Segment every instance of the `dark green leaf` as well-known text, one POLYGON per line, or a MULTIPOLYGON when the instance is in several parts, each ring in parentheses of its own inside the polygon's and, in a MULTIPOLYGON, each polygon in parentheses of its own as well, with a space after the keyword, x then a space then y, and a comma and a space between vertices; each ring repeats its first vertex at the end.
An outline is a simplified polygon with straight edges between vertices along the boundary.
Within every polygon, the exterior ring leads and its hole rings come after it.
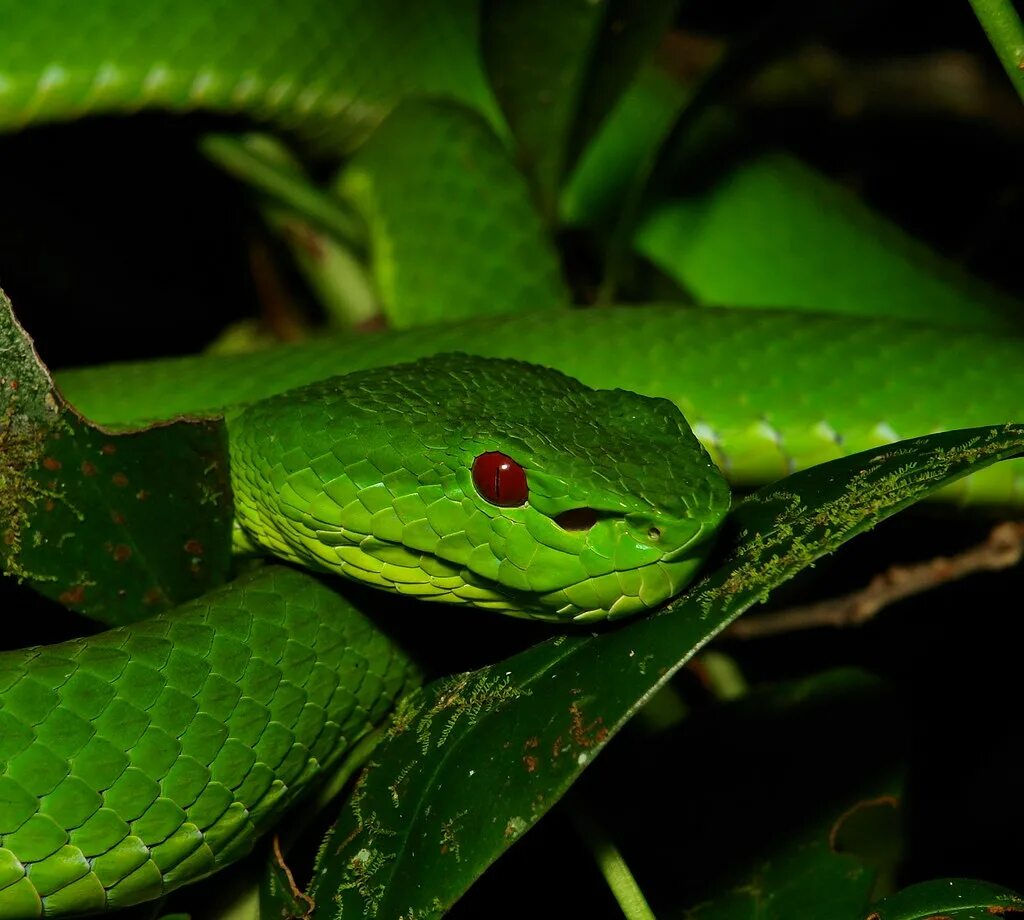
MULTIPOLYGON (((693 920, 779 920, 844 917, 867 906, 882 874, 889 872, 899 855, 899 801, 904 753, 900 713, 890 689, 878 679, 857 670, 839 670, 753 692, 744 699, 695 718, 652 751, 630 749, 630 761, 646 756, 645 783, 635 807, 647 818, 643 839, 650 841, 650 816, 656 813, 659 824, 680 829, 657 848, 653 880, 672 878, 671 865, 687 865, 685 878, 672 883, 657 914, 679 916, 681 906, 692 908, 684 915, 693 920)), ((613 762, 621 756, 614 745, 607 759, 613 762)))
POLYGON ((650 66, 643 69, 602 124, 591 142, 581 156, 563 190, 560 203, 560 218, 569 225, 609 229, 621 212, 623 201, 640 182, 644 169, 689 98, 691 93, 662 71, 650 66))
POLYGON ((936 254, 860 201, 848 190, 782 152, 748 156, 758 146, 738 119, 724 108, 708 105, 708 90, 718 79, 714 70, 700 87, 683 86, 659 71, 648 70, 628 89, 586 152, 565 191, 561 207, 566 221, 601 228, 619 220, 618 240, 612 248, 609 283, 621 281, 624 257, 617 249, 630 245, 674 279, 697 303, 812 310, 928 322, 932 324, 1010 331, 1019 328, 1020 304, 936 254))
POLYGON ((312 905, 296 884, 291 871, 279 847, 277 838, 275 835, 266 864, 265 870, 260 879, 259 909, 257 913, 259 917, 274 918, 303 918, 308 916, 312 905))
POLYGON ((516 138, 520 161, 534 182, 547 217, 552 218, 561 182, 642 61, 668 25, 677 0, 653 0, 640 4, 614 0, 575 0, 553 3, 542 0, 493 0, 484 4, 482 20, 482 42, 485 64, 495 91, 516 138))
POLYGON ((0 555, 4 571, 73 609, 110 624, 129 622, 198 595, 224 580, 230 558, 231 501, 223 424, 219 420, 183 421, 134 432, 116 433, 99 428, 77 414, 62 398, 35 353, 31 341, 15 319, 8 299, 0 292, 0 533, 0 555))
POLYGON ((818 466, 764 488, 740 504, 730 516, 723 539, 724 560, 680 598, 655 615, 597 634, 560 636, 494 666, 438 681, 404 701, 391 731, 323 847, 313 895, 321 917, 333 916, 338 905, 356 915, 435 917, 449 907, 489 865, 553 805, 619 729, 693 654, 753 603, 851 537, 968 472, 1024 452, 1024 429, 1007 426, 944 433, 899 443, 818 466))
POLYGON ((863 915, 862 920, 991 920, 1001 918, 1018 920, 1024 916, 1024 899, 1011 890, 985 882, 963 879, 945 879, 916 884, 884 899, 863 915))

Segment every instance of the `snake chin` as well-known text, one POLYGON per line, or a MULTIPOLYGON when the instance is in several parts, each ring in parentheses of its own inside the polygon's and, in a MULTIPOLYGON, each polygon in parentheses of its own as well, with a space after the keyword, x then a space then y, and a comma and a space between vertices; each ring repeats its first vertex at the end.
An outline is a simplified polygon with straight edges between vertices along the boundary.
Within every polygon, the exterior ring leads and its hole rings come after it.
POLYGON ((250 543, 268 544, 270 535, 274 537, 273 553, 304 566, 325 571, 405 597, 450 604, 467 605, 510 616, 559 623, 590 623, 613 620, 650 612, 680 592, 696 575, 709 549, 703 529, 699 529, 687 544, 668 551, 655 561, 622 570, 612 570, 585 577, 543 592, 526 591, 501 583, 462 564, 371 536, 318 532, 313 539, 304 539, 294 532, 286 542, 268 533, 252 534, 250 543))

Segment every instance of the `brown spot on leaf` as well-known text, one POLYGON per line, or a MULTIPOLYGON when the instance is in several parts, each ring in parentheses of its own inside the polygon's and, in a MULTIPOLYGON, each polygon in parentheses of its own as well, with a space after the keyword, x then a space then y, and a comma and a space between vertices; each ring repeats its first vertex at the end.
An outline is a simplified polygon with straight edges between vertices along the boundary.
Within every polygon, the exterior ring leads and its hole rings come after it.
POLYGON ((129 481, 127 476, 123 473, 119 472, 112 475, 112 481, 114 485, 120 488, 126 487, 129 481))
POLYGON ((11 379, 9 382, 9 386, 11 390, 17 390, 19 387, 19 381, 15 379, 11 379))
POLYGON ((51 499, 47 499, 44 504, 45 511, 50 512, 54 510, 55 506, 55 502, 51 499))
POLYGON ((539 745, 539 740, 537 736, 533 736, 528 738, 524 744, 524 749, 529 750, 536 749, 539 745))
POLYGON ((111 455, 117 452, 117 446, 111 443, 106 443, 101 448, 101 452, 105 455, 111 455))
POLYGON ((159 587, 154 586, 148 589, 143 596, 143 604, 147 606, 151 606, 163 604, 165 596, 163 590, 159 587))
POLYGON ((59 602, 67 606, 83 603, 85 593, 85 588, 81 585, 74 585, 69 589, 61 593, 58 598, 59 602))
POLYGON ((144 501, 148 499, 150 494, 147 490, 141 488, 136 494, 136 499, 140 501, 144 501))
POLYGON ((132 557, 132 551, 130 547, 124 544, 117 544, 113 550, 113 557, 116 562, 123 562, 132 557))
POLYGON ((125 517, 121 512, 117 511, 112 511, 110 516, 113 523, 117 525, 123 525, 125 522, 125 517))
POLYGON ((97 466, 88 460, 83 460, 81 466, 82 474, 87 477, 95 476, 98 472, 97 466))
POLYGON ((204 551, 204 547, 200 540, 193 538, 189 538, 184 545, 184 550, 189 554, 197 556, 202 555, 204 551))
POLYGON ((609 731, 603 726, 603 718, 599 717, 589 724, 585 723, 583 714, 577 703, 573 702, 569 709, 572 722, 570 732, 574 744, 579 748, 587 749, 606 740, 609 731))
POLYGON ((42 461, 42 466, 51 472, 59 470, 62 468, 62 464, 58 459, 47 456, 42 461))
POLYGON ((537 769, 538 761, 535 755, 526 755, 522 758, 525 767, 528 773, 533 773, 537 769))

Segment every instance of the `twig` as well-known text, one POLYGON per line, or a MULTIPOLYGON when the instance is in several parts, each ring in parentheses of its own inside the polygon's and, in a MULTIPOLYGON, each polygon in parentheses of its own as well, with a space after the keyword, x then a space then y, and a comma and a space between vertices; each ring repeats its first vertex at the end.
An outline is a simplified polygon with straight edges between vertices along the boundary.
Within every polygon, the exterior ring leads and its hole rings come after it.
MULTIPOLYGON (((1011 88, 974 53, 959 49, 914 54, 881 56, 866 60, 846 56, 828 45, 808 42, 769 62, 738 87, 734 103, 755 110, 790 109, 800 106, 823 110, 844 119, 894 113, 915 116, 941 115, 959 119, 984 120, 1002 132, 1018 137, 1024 127, 1024 113, 1011 88)), ((677 31, 666 36, 657 52, 659 66, 686 86, 698 81, 722 56, 726 43, 697 34, 677 31)), ((979 4, 1001 5, 1005 0, 971 0, 979 4)))
POLYGON ((885 607, 901 599, 936 588, 941 585, 980 571, 994 571, 1015 566, 1024 556, 1024 522, 1003 522, 994 528, 983 543, 950 557, 939 557, 920 564, 894 566, 874 577, 867 586, 857 591, 821 602, 739 620, 728 629, 727 634, 730 638, 749 639, 826 626, 845 627, 860 625, 873 617, 885 607))
POLYGON ((1024 114, 1012 91, 984 67, 978 57, 960 50, 880 58, 865 62, 849 59, 827 47, 810 44, 799 49, 791 55, 774 62, 752 79, 739 98, 740 103, 757 108, 776 108, 802 106, 825 108, 838 118, 852 119, 887 112, 915 116, 941 115, 961 119, 984 120, 1004 132, 1018 137, 1024 127, 1024 114))

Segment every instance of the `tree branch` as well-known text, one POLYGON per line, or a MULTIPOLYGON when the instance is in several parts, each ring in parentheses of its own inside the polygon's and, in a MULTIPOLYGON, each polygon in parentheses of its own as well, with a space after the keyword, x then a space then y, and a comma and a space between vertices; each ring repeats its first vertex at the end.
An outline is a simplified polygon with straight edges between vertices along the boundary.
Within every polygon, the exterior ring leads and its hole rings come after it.
POLYGON ((860 625, 872 618, 885 607, 904 598, 933 589, 941 585, 980 571, 994 571, 1015 566, 1024 556, 1024 522, 1003 522, 995 527, 983 543, 950 557, 939 557, 920 564, 894 566, 874 577, 867 586, 857 591, 817 603, 741 619, 732 625, 725 634, 730 638, 749 639, 826 626, 845 627, 860 625))

